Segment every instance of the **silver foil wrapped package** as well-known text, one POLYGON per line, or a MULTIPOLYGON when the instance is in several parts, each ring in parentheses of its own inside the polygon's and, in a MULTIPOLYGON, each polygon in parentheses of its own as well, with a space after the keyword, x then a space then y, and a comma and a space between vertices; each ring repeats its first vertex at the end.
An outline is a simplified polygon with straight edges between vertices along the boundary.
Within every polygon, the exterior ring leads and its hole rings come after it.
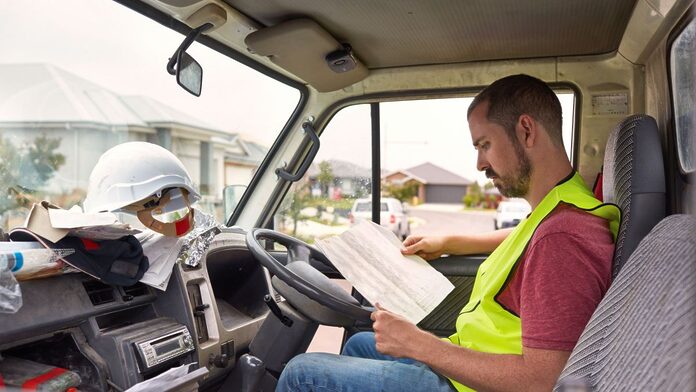
POLYGON ((176 261, 190 267, 197 267, 210 245, 215 236, 221 232, 222 225, 218 223, 213 215, 207 214, 196 209, 194 217, 194 228, 182 238, 182 246, 176 261))

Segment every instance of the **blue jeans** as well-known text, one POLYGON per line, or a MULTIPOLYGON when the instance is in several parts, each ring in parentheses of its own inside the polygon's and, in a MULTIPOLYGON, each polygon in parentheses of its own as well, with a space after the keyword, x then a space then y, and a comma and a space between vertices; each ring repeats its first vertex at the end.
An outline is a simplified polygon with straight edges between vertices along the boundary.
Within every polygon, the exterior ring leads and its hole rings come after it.
POLYGON ((381 354, 375 348, 374 333, 362 332, 351 337, 345 345, 342 355, 319 353, 302 354, 292 359, 286 366, 282 373, 277 386, 276 392, 383 392, 413 391, 451 392, 455 390, 447 379, 439 375, 424 364, 414 360, 405 358, 396 358, 381 354))

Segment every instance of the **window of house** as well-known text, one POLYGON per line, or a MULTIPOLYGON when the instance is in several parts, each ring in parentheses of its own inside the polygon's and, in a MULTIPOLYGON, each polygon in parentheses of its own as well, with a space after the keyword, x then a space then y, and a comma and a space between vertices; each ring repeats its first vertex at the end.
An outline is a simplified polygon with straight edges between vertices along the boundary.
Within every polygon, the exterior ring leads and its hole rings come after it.
POLYGON ((676 144, 680 167, 684 173, 693 173, 696 169, 696 139, 694 135, 694 126, 696 114, 695 106, 696 92, 695 75, 696 69, 694 65, 695 51, 696 20, 692 20, 677 37, 672 44, 670 52, 671 76, 671 83, 674 112, 676 139, 676 144))

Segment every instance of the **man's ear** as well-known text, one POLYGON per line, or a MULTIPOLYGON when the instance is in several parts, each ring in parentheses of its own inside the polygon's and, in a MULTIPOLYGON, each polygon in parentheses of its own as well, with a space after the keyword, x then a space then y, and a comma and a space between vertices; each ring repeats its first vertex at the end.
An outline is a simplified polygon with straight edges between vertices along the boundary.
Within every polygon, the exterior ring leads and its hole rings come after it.
POLYGON ((531 148, 536 143, 538 135, 539 130, 538 125, 534 119, 530 116, 526 114, 522 114, 518 119, 516 128, 517 134, 518 139, 523 146, 527 148, 531 148))

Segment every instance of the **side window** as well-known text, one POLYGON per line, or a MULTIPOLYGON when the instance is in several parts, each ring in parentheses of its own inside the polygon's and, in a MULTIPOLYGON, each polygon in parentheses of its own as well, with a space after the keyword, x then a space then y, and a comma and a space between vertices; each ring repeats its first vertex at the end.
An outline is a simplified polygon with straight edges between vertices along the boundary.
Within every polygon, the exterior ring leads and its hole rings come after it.
POLYGON ((670 50, 671 78, 672 96, 674 111, 676 138, 676 144, 681 169, 686 173, 693 173, 696 169, 696 151, 694 133, 694 122, 696 115, 695 108, 696 86, 694 82, 694 72, 696 72, 694 65, 696 25, 696 20, 692 20, 674 41, 670 50))
POLYGON ((337 234, 347 230, 356 218, 371 219, 371 201, 367 198, 371 192, 371 135, 370 106, 365 104, 347 107, 337 113, 321 134, 321 147, 314 161, 303 179, 294 184, 286 196, 274 220, 274 229, 293 236, 309 243, 313 243, 315 239, 337 234))
MULTIPOLYGON (((472 98, 449 98, 440 99, 380 103, 381 141, 382 197, 393 198, 406 203, 408 222, 405 232, 420 235, 438 235, 455 233, 480 233, 520 222, 516 216, 508 222, 496 222, 496 210, 503 198, 490 181, 476 167, 476 152, 472 145, 466 114, 472 98)), ((563 124, 562 129, 565 148, 571 160, 574 137, 574 94, 566 90, 557 92, 563 111, 563 124)))
MULTIPOLYGON (((498 226, 495 222, 496 207, 503 198, 483 174, 476 170, 476 153, 472 145, 466 117, 467 109, 473 98, 449 98, 444 99, 415 100, 380 103, 380 160, 381 178, 371 179, 371 123, 370 106, 366 104, 347 107, 338 112, 321 134, 321 148, 304 179, 293 185, 274 220, 275 229, 311 243, 317 238, 338 234, 346 230, 358 219, 371 219, 371 181, 380 181, 381 187, 380 217, 381 225, 387 227, 402 239, 411 234, 442 234, 456 232, 480 232, 492 230, 498 226), (402 203, 408 207, 404 211, 402 203)), ((574 94, 567 90, 557 91, 563 110, 563 138, 567 153, 571 159, 574 124, 574 94)))

